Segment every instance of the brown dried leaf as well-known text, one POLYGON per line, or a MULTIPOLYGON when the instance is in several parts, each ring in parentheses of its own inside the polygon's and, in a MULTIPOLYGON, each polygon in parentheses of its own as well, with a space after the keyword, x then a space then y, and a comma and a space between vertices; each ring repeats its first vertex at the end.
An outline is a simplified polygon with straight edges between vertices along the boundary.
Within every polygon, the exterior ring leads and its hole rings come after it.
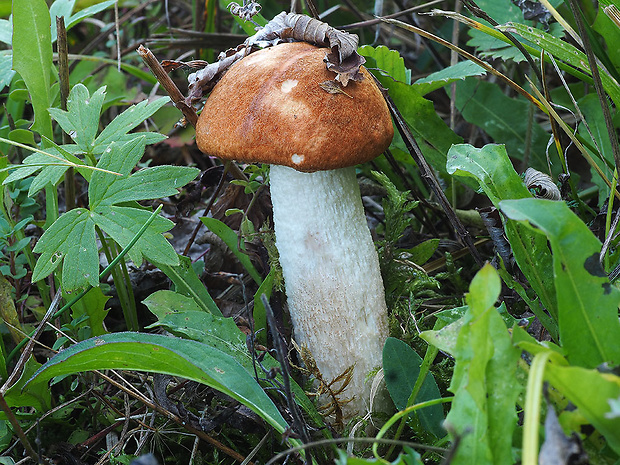
POLYGON ((333 80, 328 80, 323 82, 319 83, 319 85, 322 89, 331 94, 336 94, 340 93, 345 95, 350 98, 353 99, 353 97, 349 94, 345 92, 337 81, 333 80))
POLYGON ((353 34, 338 30, 325 23, 304 15, 282 12, 276 16, 255 34, 234 49, 230 49, 220 54, 217 61, 192 74, 188 77, 189 87, 186 103, 190 105, 199 100, 214 87, 232 64, 259 49, 277 45, 282 42, 303 41, 332 49, 325 58, 327 69, 337 74, 335 80, 346 86, 350 80, 361 81, 363 77, 359 70, 365 59, 357 53, 358 37, 353 34))
POLYGON ((161 64, 165 71, 169 73, 178 69, 200 69, 205 67, 210 64, 203 60, 195 60, 187 62, 180 61, 176 60, 162 60, 161 64))

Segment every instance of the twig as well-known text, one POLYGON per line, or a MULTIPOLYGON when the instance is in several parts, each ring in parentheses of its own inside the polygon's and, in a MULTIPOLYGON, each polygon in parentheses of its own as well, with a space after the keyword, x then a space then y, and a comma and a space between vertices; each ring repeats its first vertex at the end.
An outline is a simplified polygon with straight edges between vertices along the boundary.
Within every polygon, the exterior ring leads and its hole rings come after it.
MULTIPOLYGON (((385 98, 397 128, 410 154, 420 169, 420 173, 436 196, 451 224, 455 229, 457 234, 470 251, 477 264, 482 267, 484 262, 475 246, 471 236, 456 215, 432 170, 426 161, 421 151, 402 116, 390 96, 386 94, 385 98)), ((381 84, 375 78, 377 85, 381 84)))
MULTIPOLYGON (((287 353, 284 347, 282 337, 279 333, 274 315, 268 299, 266 295, 262 293, 261 298, 267 318, 268 325, 271 331, 273 342, 277 357, 279 363, 282 371, 282 378, 288 405, 293 421, 294 426, 303 443, 310 443, 310 438, 298 406, 294 400, 290 385, 290 373, 288 367, 287 353)), ((312 463, 310 455, 306 454, 306 463, 312 463)))
POLYGON ((185 98, 181 93, 176 85, 168 75, 157 59, 150 50, 142 45, 137 50, 137 52, 142 58, 146 65, 156 77, 158 81, 170 96, 174 104, 183 114, 189 123, 194 127, 196 126, 198 119, 195 109, 185 103, 185 98))

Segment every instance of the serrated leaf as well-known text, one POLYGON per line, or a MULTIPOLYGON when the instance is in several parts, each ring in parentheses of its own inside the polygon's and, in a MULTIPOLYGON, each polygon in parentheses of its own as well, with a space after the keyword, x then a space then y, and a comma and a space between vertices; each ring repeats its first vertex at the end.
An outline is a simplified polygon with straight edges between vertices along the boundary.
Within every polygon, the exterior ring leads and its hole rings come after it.
POLYGON ((175 195, 178 193, 178 189, 194 179, 199 174, 200 170, 196 168, 179 166, 158 166, 138 171, 126 178, 119 178, 112 183, 107 190, 99 205, 103 206, 132 201, 155 199, 175 195))
POLYGON ((53 134, 51 120, 47 111, 50 104, 51 97, 50 93, 52 65, 52 48, 49 11, 44 0, 13 1, 13 36, 12 40, 13 48, 13 67, 20 75, 26 84, 30 95, 35 116, 33 130, 52 139, 53 134))
POLYGON ((99 135, 95 141, 95 153, 99 153, 114 141, 118 141, 130 131, 136 127, 153 114, 170 100, 168 97, 161 97, 151 102, 145 101, 139 103, 131 106, 116 117, 99 135))
POLYGON ((70 166, 67 165, 63 166, 47 166, 42 168, 40 173, 35 178, 30 186, 28 193, 28 197, 34 198, 37 192, 49 185, 56 186, 67 170, 70 166))
POLYGON ((95 224, 88 210, 81 208, 77 208, 61 216, 46 230, 37 243, 32 252, 41 254, 35 266, 32 278, 33 282, 43 279, 56 269, 61 262, 63 263, 62 276, 62 286, 64 291, 70 292, 85 287, 89 284, 95 287, 99 285, 99 258, 96 244, 95 229, 95 224))
MULTIPOLYGON (((122 247, 126 247, 150 217, 152 212, 129 207, 111 206, 99 206, 92 213, 94 222, 122 247)), ((138 265, 142 263, 144 257, 150 261, 170 265, 176 265, 180 262, 174 249, 164 237, 162 233, 174 227, 174 223, 158 215, 128 253, 131 259, 138 265)))
POLYGON ((144 371, 167 374, 192 380, 209 386, 237 400, 251 409, 265 420, 280 433, 284 432, 288 426, 273 403, 253 378, 231 357, 216 349, 194 341, 152 334, 126 332, 105 335, 87 340, 74 345, 60 352, 41 367, 29 381, 27 386, 38 386, 57 376, 92 370, 119 369, 144 371))
MULTIPOLYGON (((408 402, 420 373, 420 370, 423 360, 408 344, 395 338, 388 337, 383 349, 383 366, 385 382, 389 393, 397 409, 402 410, 408 406, 408 402)), ((438 404, 416 411, 423 428, 438 437, 444 437, 445 431, 441 426, 444 419, 443 407, 438 404)), ((423 382, 414 403, 418 403, 441 398, 439 390, 431 373, 428 373, 423 382)))
MULTIPOLYGON (((251 360, 246 343, 245 337, 232 318, 226 318, 203 311, 193 299, 172 291, 161 290, 156 292, 143 301, 150 311, 157 316, 158 321, 148 327, 163 327, 173 334, 197 341, 218 349, 232 356, 246 368, 250 367, 242 359, 251 360)), ((248 371, 253 373, 253 368, 248 371)))
POLYGON ((219 238, 223 240, 244 267, 248 273, 259 286, 262 282, 262 278, 252 263, 248 255, 241 250, 238 243, 239 241, 238 235, 232 229, 222 222, 214 218, 208 217, 203 217, 201 220, 209 230, 216 234, 219 238))
POLYGON ((606 362, 615 365, 620 363, 620 346, 616 343, 620 337, 620 324, 617 313, 620 300, 620 290, 611 284, 599 262, 601 244, 584 223, 562 202, 556 202, 539 199, 521 199, 500 202, 500 207, 505 215, 514 220, 529 223, 545 234, 551 245, 553 256, 554 282, 557 296, 558 318, 561 345, 567 352, 567 357, 573 365, 592 368, 606 362))
POLYGON ((411 71, 405 67, 404 60, 401 56, 398 51, 390 49, 384 46, 373 47, 369 45, 365 45, 358 48, 358 53, 363 56, 373 60, 374 64, 367 64, 367 66, 376 67, 388 76, 395 80, 409 85, 411 81, 411 71))
POLYGON ((473 62, 466 60, 431 74, 424 78, 419 79, 412 85, 418 92, 422 96, 456 81, 465 79, 466 77, 477 76, 481 76, 486 74, 486 70, 473 62))
POLYGON ((49 113, 60 125, 65 132, 74 140, 80 149, 87 153, 93 153, 95 139, 99 126, 99 120, 102 107, 105 100, 106 90, 105 86, 101 87, 91 95, 86 87, 82 84, 77 84, 72 88, 67 100, 67 112, 57 108, 50 108, 49 113))
POLYGON ((145 144, 143 137, 137 137, 131 141, 118 143, 118 142, 111 143, 103 152, 96 167, 118 173, 122 176, 99 171, 92 174, 89 186, 89 204, 92 209, 96 208, 108 194, 115 183, 128 177, 134 167, 144 154, 145 144))
POLYGON ((156 261, 152 262, 174 283, 177 292, 192 298, 203 310, 218 316, 222 316, 221 312, 215 303, 202 282, 193 269, 191 259, 182 255, 178 255, 179 264, 175 265, 166 265, 156 261))

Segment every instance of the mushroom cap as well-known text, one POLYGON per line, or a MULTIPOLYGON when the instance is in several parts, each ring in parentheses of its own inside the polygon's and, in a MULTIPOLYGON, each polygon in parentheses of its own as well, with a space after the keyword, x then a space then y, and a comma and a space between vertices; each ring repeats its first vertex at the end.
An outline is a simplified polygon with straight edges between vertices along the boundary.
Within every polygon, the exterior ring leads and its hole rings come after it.
POLYGON ((305 172, 342 168, 371 160, 387 149, 393 137, 393 127, 389 111, 382 94, 365 68, 360 69, 365 78, 357 82, 352 81, 340 91, 331 94, 320 85, 326 81, 333 81, 336 75, 326 69, 324 58, 331 50, 302 42, 282 44, 253 53, 234 64, 214 88, 206 102, 196 127, 196 138, 199 149, 203 152, 223 159, 284 165, 305 172))

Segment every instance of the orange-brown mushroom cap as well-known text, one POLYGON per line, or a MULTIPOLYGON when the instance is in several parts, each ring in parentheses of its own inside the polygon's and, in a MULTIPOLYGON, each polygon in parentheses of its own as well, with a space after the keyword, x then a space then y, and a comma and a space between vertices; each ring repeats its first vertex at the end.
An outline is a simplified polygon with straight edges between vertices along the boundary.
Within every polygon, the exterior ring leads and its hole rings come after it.
POLYGON ((342 168, 371 160, 387 149, 393 137, 393 127, 388 108, 380 91, 367 71, 363 67, 364 80, 357 82, 351 81, 341 92, 329 93, 320 84, 335 79, 335 74, 327 70, 323 60, 329 49, 319 48, 304 42, 296 42, 277 45, 251 54, 232 66, 212 91, 199 118, 196 128, 196 139, 200 151, 223 159, 284 165, 305 172, 342 168))

